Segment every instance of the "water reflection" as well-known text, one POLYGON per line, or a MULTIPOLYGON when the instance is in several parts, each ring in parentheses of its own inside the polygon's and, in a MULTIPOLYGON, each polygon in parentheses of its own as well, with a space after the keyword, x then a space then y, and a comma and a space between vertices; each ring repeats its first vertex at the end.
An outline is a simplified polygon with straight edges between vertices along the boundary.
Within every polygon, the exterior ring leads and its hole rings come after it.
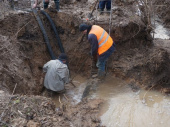
POLYGON ((99 85, 96 91, 92 96, 91 94, 91 98, 101 98, 107 101, 106 102, 105 104, 102 108, 100 113, 101 115, 102 124, 108 127, 169 127, 170 125, 170 98, 164 96, 159 93, 158 92, 141 90, 136 92, 133 92, 129 86, 125 82, 120 79, 118 79, 113 77, 111 78, 105 82, 99 85))
MULTIPOLYGON (((108 127, 170 127, 170 98, 167 96, 165 96, 160 93, 154 91, 150 91, 140 90, 133 92, 129 85, 124 81, 118 78, 112 77, 107 77, 105 81, 103 83, 99 83, 93 88, 88 96, 89 100, 90 99, 100 98, 105 100, 105 102, 100 111, 101 121, 102 119, 102 124, 108 127)), ((76 77, 78 78, 75 78, 74 82, 77 87, 69 91, 68 90, 67 96, 68 96, 73 99, 73 104, 76 104, 81 101, 81 97, 85 88, 86 87, 88 83, 87 79, 80 77, 76 77)))

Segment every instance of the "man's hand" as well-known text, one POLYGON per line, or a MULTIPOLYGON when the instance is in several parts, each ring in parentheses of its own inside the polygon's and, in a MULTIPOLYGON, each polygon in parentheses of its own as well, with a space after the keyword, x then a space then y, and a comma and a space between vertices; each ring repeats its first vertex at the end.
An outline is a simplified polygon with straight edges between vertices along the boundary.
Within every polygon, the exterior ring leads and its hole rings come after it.
POLYGON ((36 8, 37 6, 37 4, 33 4, 32 8, 36 8))
POLYGON ((32 7, 32 8, 36 8, 38 3, 38 0, 35 0, 35 2, 32 7))

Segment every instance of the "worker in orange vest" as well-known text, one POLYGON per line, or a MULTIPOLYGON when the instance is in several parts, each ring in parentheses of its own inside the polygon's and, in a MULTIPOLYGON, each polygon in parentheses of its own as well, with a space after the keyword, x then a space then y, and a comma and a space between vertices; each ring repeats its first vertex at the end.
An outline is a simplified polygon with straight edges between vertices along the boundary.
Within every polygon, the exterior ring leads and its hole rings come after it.
MULTIPOLYGON (((106 31, 101 27, 97 25, 92 25, 82 24, 79 26, 79 30, 85 34, 87 34, 88 41, 90 42, 91 46, 91 54, 93 57, 93 63, 97 62, 96 65, 98 69, 98 73, 97 74, 98 78, 104 78, 106 73, 105 70, 105 68, 106 62, 109 56, 113 53, 115 49, 114 45, 115 45, 112 39, 106 31)), ((93 64, 92 65, 93 67, 93 64)))

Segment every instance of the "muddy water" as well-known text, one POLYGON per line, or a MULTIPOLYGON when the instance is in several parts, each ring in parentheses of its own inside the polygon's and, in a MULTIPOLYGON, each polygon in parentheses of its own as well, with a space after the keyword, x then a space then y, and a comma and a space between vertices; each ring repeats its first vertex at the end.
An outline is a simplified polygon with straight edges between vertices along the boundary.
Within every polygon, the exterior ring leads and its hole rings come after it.
MULTIPOLYGON (((78 75, 75 77, 74 77, 73 81, 72 81, 76 87, 71 89, 69 88, 70 90, 65 90, 67 91, 63 94, 57 94, 57 93, 52 96, 52 99, 56 106, 57 107, 61 106, 60 105, 63 101, 67 101, 66 98, 71 100, 72 104, 74 105, 80 102, 81 100, 82 95, 87 83, 87 79, 82 77, 78 75)), ((68 84, 68 87, 74 87, 70 84, 68 84)), ((67 89, 67 85, 66 88, 67 89)))
POLYGON ((138 90, 137 92, 133 92, 129 86, 125 84, 127 83, 121 80, 116 78, 112 77, 106 81, 103 83, 99 84, 98 88, 97 88, 96 92, 91 95, 92 98, 101 98, 105 100, 106 102, 102 108, 100 113, 102 122, 102 124, 108 127, 170 127, 170 97, 165 96, 157 92, 152 91, 138 90))
POLYGON ((87 85, 88 81, 87 79, 82 77, 78 75, 74 78, 73 82, 76 86, 77 87, 73 89, 68 91, 67 94, 67 96, 71 97, 73 100, 72 101, 73 106, 74 105, 80 102, 82 98, 83 92, 87 85))
MULTIPOLYGON (((102 124, 108 127, 170 127, 170 97, 162 95, 162 94, 157 92, 151 91, 139 90, 135 92, 132 91, 129 85, 124 81, 120 79, 113 77, 107 77, 105 81, 102 83, 98 83, 88 97, 89 99, 96 98, 100 98, 105 100, 105 102, 101 109, 100 114, 102 122, 102 124)), ((74 91, 70 91, 70 95, 72 96, 76 103, 80 102, 83 90, 84 90, 87 83, 84 78, 79 77, 74 81, 78 84, 80 84, 74 91)))
MULTIPOLYGON (((100 112, 100 116, 102 121, 102 125, 104 125, 108 127, 170 127, 170 97, 163 95, 160 93, 153 91, 138 90, 135 92, 133 92, 130 86, 124 81, 118 78, 112 77, 111 76, 106 78, 106 80, 102 83, 98 83, 92 87, 90 94, 87 97, 90 99, 95 99, 99 98, 105 100, 105 102, 101 108, 100 112)), ((89 81, 86 79, 79 76, 77 76, 73 81, 77 87, 69 91, 65 94, 71 98, 72 98, 72 104, 76 104, 81 101, 81 99, 83 92, 89 81)), ((56 104, 60 104, 58 100, 59 100, 58 96, 54 99, 57 100, 56 104)))

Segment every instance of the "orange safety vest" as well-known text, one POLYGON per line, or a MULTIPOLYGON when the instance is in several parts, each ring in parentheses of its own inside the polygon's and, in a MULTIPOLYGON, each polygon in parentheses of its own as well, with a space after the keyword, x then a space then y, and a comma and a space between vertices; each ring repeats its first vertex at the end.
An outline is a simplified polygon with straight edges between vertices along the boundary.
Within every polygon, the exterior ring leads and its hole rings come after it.
POLYGON ((112 46, 113 42, 112 38, 111 38, 107 32, 102 28, 100 26, 94 25, 93 25, 89 33, 90 34, 95 34, 97 38, 98 42, 98 54, 100 55, 105 52, 112 46))

